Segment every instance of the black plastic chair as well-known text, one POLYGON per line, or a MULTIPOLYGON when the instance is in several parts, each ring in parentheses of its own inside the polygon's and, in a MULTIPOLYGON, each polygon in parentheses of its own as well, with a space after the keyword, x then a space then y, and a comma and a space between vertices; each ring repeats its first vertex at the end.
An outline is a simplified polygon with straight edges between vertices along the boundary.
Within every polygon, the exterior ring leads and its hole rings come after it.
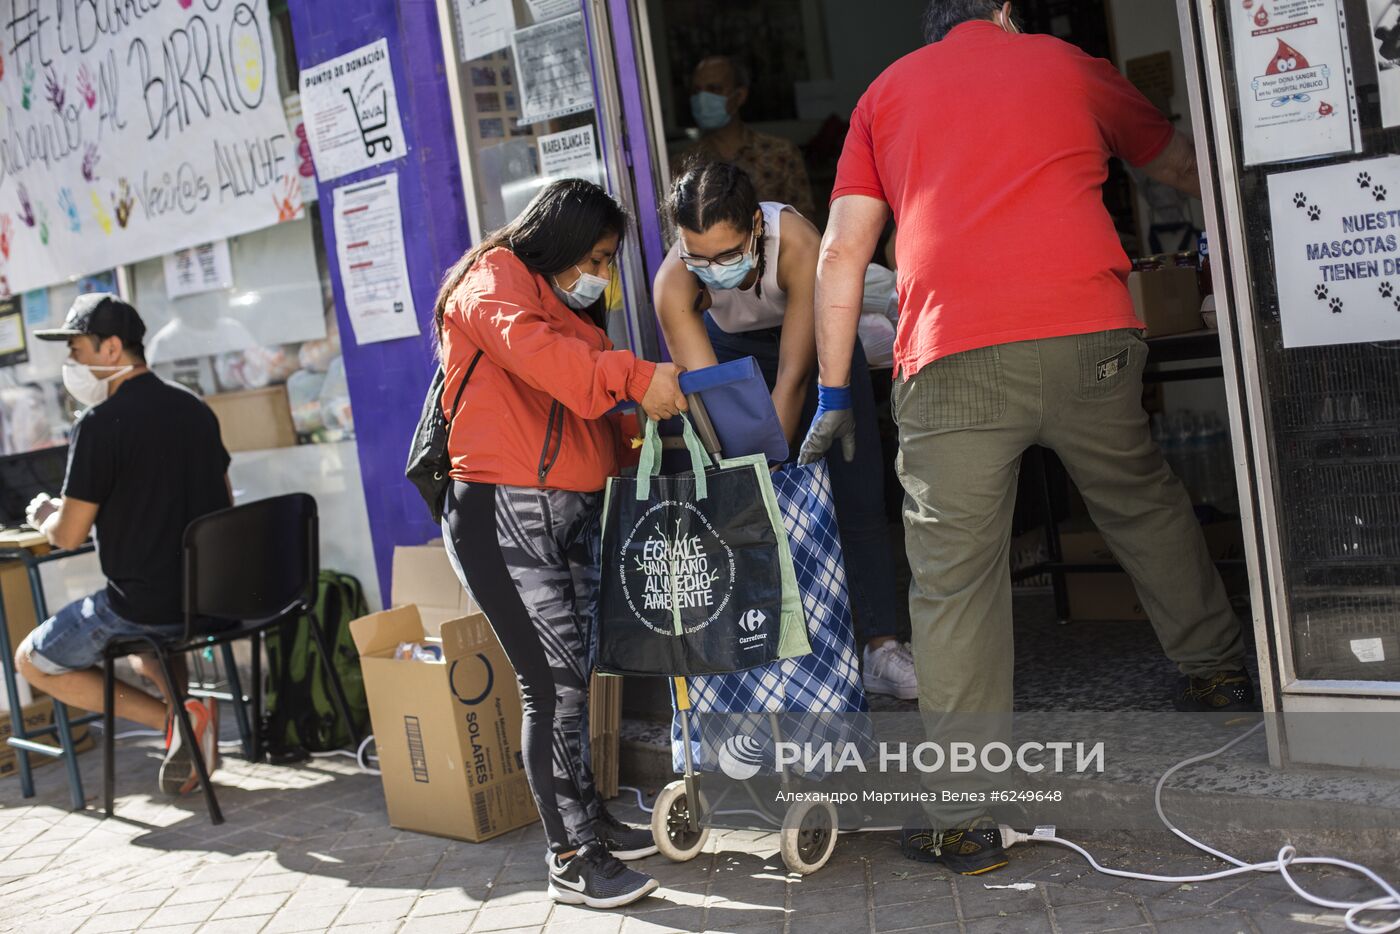
POLYGON ((319 545, 316 503, 311 495, 297 493, 270 498, 211 513, 192 522, 184 533, 184 632, 181 638, 163 640, 159 635, 114 641, 106 646, 104 672, 104 814, 114 815, 114 734, 115 658, 124 655, 150 652, 157 656, 165 679, 175 694, 175 713, 184 741, 197 751, 193 758, 213 824, 224 822, 203 756, 199 754, 185 703, 187 687, 176 682, 170 662, 172 656, 217 645, 223 645, 239 726, 257 758, 257 733, 261 717, 261 632, 288 620, 301 620, 309 626, 332 688, 336 711, 357 741, 359 737, 320 624, 314 615, 319 569, 319 545), (228 648, 233 641, 251 639, 253 685, 245 698, 228 648))

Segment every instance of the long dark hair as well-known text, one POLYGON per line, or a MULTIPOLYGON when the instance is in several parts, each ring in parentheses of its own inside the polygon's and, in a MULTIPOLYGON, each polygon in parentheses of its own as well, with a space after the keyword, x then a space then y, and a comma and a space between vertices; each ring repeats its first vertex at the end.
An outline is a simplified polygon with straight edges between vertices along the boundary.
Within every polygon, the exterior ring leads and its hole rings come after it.
MULTIPOLYGON (((488 235, 464 255, 445 273, 434 307, 435 330, 440 344, 445 310, 452 295, 479 259, 489 251, 501 247, 509 249, 531 272, 551 278, 573 267, 601 239, 610 234, 623 238, 627 220, 626 212, 601 187, 587 180, 568 178, 552 182, 539 192, 515 220, 488 235)), ((583 311, 593 322, 602 327, 605 296, 583 311)))
MULTIPOLYGON (((717 223, 727 223, 739 230, 752 229, 754 215, 760 206, 753 182, 743 169, 727 162, 711 161, 690 166, 673 185, 664 208, 672 224, 697 233, 703 233, 717 223)), ((758 274, 755 294, 760 298, 765 266, 764 238, 761 224, 756 240, 758 274)))

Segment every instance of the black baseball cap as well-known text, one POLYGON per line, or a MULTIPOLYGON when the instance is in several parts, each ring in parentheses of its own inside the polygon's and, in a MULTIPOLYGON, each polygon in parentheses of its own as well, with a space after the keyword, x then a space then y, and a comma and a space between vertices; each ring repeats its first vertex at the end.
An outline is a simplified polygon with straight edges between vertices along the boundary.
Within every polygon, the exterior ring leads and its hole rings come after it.
POLYGON ((125 348, 142 348, 146 327, 135 308, 112 293, 91 292, 81 294, 75 299, 61 327, 36 330, 33 335, 41 340, 64 341, 76 336, 89 335, 102 339, 113 336, 121 337, 125 348))

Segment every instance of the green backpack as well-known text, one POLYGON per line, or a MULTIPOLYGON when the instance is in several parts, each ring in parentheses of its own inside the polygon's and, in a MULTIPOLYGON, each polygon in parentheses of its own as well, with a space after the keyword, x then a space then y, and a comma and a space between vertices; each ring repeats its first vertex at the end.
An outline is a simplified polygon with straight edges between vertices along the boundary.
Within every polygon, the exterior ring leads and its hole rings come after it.
MULTIPOLYGON (((353 741, 351 732, 336 714, 333 692, 313 637, 302 620, 287 620, 263 635, 268 661, 262 728, 263 748, 273 760, 303 757, 306 752, 324 752, 344 748, 353 741)), ((360 583, 355 577, 333 571, 320 572, 315 615, 321 626, 349 705, 349 714, 361 736, 368 723, 368 708, 358 654, 349 630, 349 622, 368 613, 360 583)))

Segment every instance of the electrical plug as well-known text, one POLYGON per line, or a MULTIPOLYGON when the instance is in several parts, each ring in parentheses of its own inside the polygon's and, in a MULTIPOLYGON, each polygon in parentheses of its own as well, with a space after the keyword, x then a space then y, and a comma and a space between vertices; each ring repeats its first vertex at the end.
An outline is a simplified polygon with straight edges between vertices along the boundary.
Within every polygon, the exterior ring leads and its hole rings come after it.
POLYGON ((1012 828, 1006 824, 1001 824, 999 828, 1002 848, 1009 848, 1017 844, 1023 843, 1029 840, 1030 836, 1020 832, 1012 828))
POLYGON ((1056 833, 1055 825, 1038 825, 1033 833, 1027 834, 1016 830, 1006 824, 999 824, 999 830, 1003 848, 1008 848, 1017 844, 1031 842, 1038 838, 1045 838, 1054 837, 1056 833))

